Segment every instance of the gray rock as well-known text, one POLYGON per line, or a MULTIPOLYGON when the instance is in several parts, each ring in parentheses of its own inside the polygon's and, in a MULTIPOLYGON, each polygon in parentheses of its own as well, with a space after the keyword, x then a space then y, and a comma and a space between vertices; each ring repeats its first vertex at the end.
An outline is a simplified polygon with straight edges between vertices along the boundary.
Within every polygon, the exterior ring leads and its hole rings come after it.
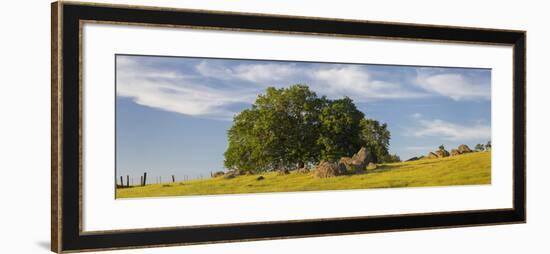
POLYGON ((433 152, 429 152, 425 157, 429 159, 433 159, 438 158, 438 155, 437 154, 433 152))
POLYGON ((319 165, 315 168, 315 176, 318 178, 327 178, 341 175, 345 174, 346 170, 345 166, 343 164, 339 163, 335 163, 331 162, 321 161, 319 165))
POLYGON ((468 145, 462 144, 458 146, 458 152, 460 152, 460 154, 469 153, 473 151, 467 146, 468 145))
POLYGON ((339 162, 339 164, 341 164, 345 167, 347 171, 351 172, 355 172, 363 170, 365 170, 368 164, 375 161, 374 160, 374 159, 370 152, 364 147, 362 147, 359 151, 350 158, 351 157, 342 157, 339 162))
POLYGON ((450 156, 450 154, 447 150, 443 149, 441 150, 439 150, 434 153, 436 154, 438 158, 442 158, 450 156))

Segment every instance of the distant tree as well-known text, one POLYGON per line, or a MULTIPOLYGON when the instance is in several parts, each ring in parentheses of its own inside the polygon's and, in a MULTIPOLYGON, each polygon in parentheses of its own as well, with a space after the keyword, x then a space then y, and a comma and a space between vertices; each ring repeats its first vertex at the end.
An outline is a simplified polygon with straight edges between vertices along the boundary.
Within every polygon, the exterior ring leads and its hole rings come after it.
POLYGON ((445 150, 445 148, 443 144, 438 147, 438 148, 440 151, 445 150))
POLYGON ((388 153, 389 144, 391 136, 386 123, 382 124, 375 120, 371 119, 362 119, 360 123, 361 131, 361 145, 367 147, 374 156, 375 158, 375 162, 391 162, 387 160, 395 160, 388 153))
POLYGON ((493 148, 492 147, 490 139, 485 146, 485 148, 488 152, 489 151, 493 148))
POLYGON ((387 155, 383 158, 381 162, 386 163, 388 163, 401 162, 401 161, 400 157, 396 154, 390 155, 392 154, 389 154, 387 155))
POLYGON ((485 149, 483 144, 476 144, 474 148, 476 151, 484 151, 485 149))

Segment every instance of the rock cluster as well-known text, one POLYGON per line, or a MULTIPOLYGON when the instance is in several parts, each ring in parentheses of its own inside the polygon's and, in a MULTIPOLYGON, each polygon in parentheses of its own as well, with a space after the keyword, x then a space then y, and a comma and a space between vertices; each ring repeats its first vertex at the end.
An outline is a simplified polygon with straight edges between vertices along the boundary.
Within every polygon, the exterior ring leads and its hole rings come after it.
POLYGON ((374 159, 372 154, 363 146, 358 152, 351 157, 342 157, 337 163, 322 161, 314 170, 315 176, 320 178, 324 178, 347 174, 360 174, 365 173, 368 166, 375 168, 374 159))
MULTIPOLYGON (((451 149, 451 150, 450 154, 446 149, 441 149, 433 152, 429 152, 424 158, 432 159, 441 158, 452 156, 455 156, 467 153, 473 152, 467 145, 463 144, 461 144, 455 149, 451 149)), ((422 157, 414 157, 406 161, 412 161, 420 159, 422 157)))
MULTIPOLYGON (((303 167, 292 171, 292 172, 287 169, 278 170, 276 171, 278 175, 285 175, 293 173, 303 174, 307 174, 312 172, 315 177, 322 178, 326 178, 348 174, 359 174, 366 173, 367 169, 372 170, 377 168, 377 166, 374 162, 374 156, 364 146, 360 150, 351 157, 343 157, 337 162, 321 161, 318 166, 311 170, 306 167, 303 167)), ((212 177, 220 177, 222 176, 226 179, 231 179, 244 174, 249 173, 236 170, 232 170, 225 173, 222 171, 216 172, 212 174, 212 177)), ((259 181, 264 180, 264 176, 260 176, 255 179, 259 181)))

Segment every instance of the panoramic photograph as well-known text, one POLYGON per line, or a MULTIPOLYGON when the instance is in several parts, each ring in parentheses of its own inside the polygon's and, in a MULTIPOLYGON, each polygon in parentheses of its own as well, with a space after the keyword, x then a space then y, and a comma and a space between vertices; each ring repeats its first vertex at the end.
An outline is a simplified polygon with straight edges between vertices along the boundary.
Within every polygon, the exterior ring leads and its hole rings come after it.
POLYGON ((116 137, 115 198, 131 198, 343 190, 381 188, 400 188, 491 184, 491 69, 317 62, 127 55, 115 55, 116 91, 116 137))

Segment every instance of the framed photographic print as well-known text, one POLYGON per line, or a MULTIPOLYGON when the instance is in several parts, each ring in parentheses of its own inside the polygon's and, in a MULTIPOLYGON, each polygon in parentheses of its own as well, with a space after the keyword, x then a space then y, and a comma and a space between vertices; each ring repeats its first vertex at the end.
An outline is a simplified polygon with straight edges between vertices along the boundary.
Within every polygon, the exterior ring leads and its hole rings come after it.
POLYGON ((227 12, 67 2, 52 3, 52 251, 57 252, 164 246, 421 229, 523 223, 526 218, 525 191, 525 31, 473 28, 227 12))

